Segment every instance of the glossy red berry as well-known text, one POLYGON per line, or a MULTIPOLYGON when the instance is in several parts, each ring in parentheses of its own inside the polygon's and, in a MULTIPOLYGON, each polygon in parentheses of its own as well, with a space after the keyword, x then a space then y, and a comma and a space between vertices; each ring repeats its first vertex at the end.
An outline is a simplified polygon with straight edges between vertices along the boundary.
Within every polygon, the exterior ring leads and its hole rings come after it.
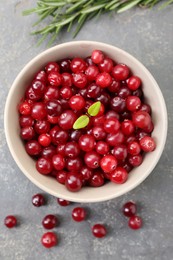
POLYGON ((51 173, 52 169, 53 171, 53 166, 51 160, 47 158, 42 157, 38 159, 36 163, 36 168, 38 172, 44 175, 46 175, 50 173, 51 173))
POLYGON ((120 81, 125 80, 128 78, 130 70, 129 72, 129 70, 128 66, 124 64, 120 64, 116 65, 115 67, 113 67, 112 71, 112 75, 115 79, 116 80, 120 81))
POLYGON ((82 181, 80 175, 76 173, 71 172, 71 173, 68 174, 66 180, 65 184, 67 189, 72 192, 76 192, 80 190, 82 187, 82 181))
POLYGON ((141 83, 141 79, 139 77, 135 76, 131 76, 127 81, 128 88, 131 90, 136 90, 140 87, 141 83))
POLYGON ((76 110, 80 110, 84 108, 85 106, 85 101, 83 97, 79 95, 74 95, 76 96, 72 96, 69 101, 69 106, 70 104, 71 109, 76 110))
POLYGON ((135 96, 128 96, 126 100, 126 106, 128 110, 133 112, 139 109, 141 105, 141 101, 139 97, 135 96))
POLYGON ((87 83, 87 78, 85 74, 81 72, 79 73, 77 73, 73 74, 73 83, 75 87, 82 89, 86 87, 87 83))
POLYGON ((31 114, 32 118, 36 119, 37 120, 43 120, 46 116, 47 115, 46 106, 45 104, 41 102, 38 102, 33 104, 31 114))
POLYGON ((116 146, 118 144, 123 143, 125 139, 123 134, 122 131, 119 130, 117 133, 113 134, 108 134, 106 139, 109 145, 112 146, 116 146))
POLYGON ((70 203, 70 201, 64 199, 58 198, 57 197, 57 202, 59 205, 65 207, 63 206, 68 206, 70 203))
POLYGON ((48 81, 50 85, 55 86, 57 87, 61 85, 62 81, 62 77, 60 73, 55 71, 53 71, 49 73, 48 77, 48 81))
POLYGON ((89 152, 93 150, 95 144, 95 140, 93 136, 89 134, 84 134, 86 135, 82 135, 79 139, 79 143, 80 149, 86 152, 89 152))
POLYGON ((51 100, 57 100, 59 98, 60 94, 60 90, 55 86, 48 86, 46 92, 44 94, 44 98, 46 101, 51 100))
POLYGON ((122 144, 117 144, 111 151, 112 155, 119 161, 123 161, 126 159, 128 152, 127 154, 127 149, 126 145, 122 144))
POLYGON ((84 208, 79 207, 75 207, 77 208, 74 208, 72 212, 72 216, 73 220, 77 221, 75 222, 80 222, 85 220, 86 216, 86 212, 84 208))
POLYGON ((135 126, 143 129, 144 128, 148 126, 151 123, 151 119, 150 115, 146 112, 142 111, 138 111, 136 112, 132 115, 132 119, 135 126))
POLYGON ((45 204, 45 199, 43 195, 41 194, 35 194, 32 198, 32 203, 35 207, 39 207, 45 204))
POLYGON ((123 206, 122 210, 123 214, 127 217, 131 217, 135 215, 137 210, 136 205, 134 202, 130 201, 128 202, 126 202, 123 206))
POLYGON ((34 140, 31 140, 27 142, 25 146, 26 151, 29 155, 34 156, 36 156, 40 154, 42 149, 41 146, 38 141, 34 140))
POLYGON ((56 246, 56 245, 58 242, 58 240, 56 234, 53 232, 48 232, 44 234, 43 235, 41 239, 41 242, 44 247, 49 248, 56 246))
POLYGON ((105 182, 104 177, 103 173, 102 175, 100 171, 97 171, 93 173, 89 181, 89 185, 93 187, 98 187, 103 186, 105 182))
POLYGON ((72 60, 70 66, 71 69, 73 73, 85 72, 83 71, 85 71, 87 67, 86 62, 81 58, 77 57, 73 59, 72 60))
POLYGON ((100 159, 101 159, 99 154, 94 151, 90 151, 92 152, 87 152, 84 157, 85 164, 90 168, 94 169, 99 167, 100 163, 100 159))
POLYGON ((24 102, 20 103, 19 107, 19 111, 21 115, 23 115, 27 116, 31 114, 32 106, 32 102, 30 102, 26 100, 27 101, 22 101, 24 102))
POLYGON ((60 115, 59 120, 59 125, 62 129, 67 130, 72 129, 73 125, 77 118, 76 114, 71 110, 67 110, 65 111, 60 115))
POLYGON ((109 146, 106 142, 102 141, 98 141, 95 148, 97 153, 103 155, 107 154, 109 151, 109 146))
POLYGON ((75 158, 79 155, 80 151, 80 149, 78 143, 77 143, 73 141, 71 142, 66 143, 65 147, 64 148, 64 153, 66 157, 75 158))
POLYGON ((65 166, 65 161, 64 157, 60 154, 57 154, 53 156, 52 159, 53 167, 57 170, 63 170, 65 166))
POLYGON ((142 156, 140 155, 142 154, 137 154, 139 155, 133 155, 129 156, 128 160, 130 164, 134 167, 136 167, 140 165, 141 165, 141 164, 143 160, 142 156))
POLYGON ((51 136, 48 134, 41 134, 38 138, 38 140, 39 144, 45 147, 49 146, 51 143, 51 136))
POLYGON ((112 78, 109 73, 105 72, 101 72, 103 73, 99 73, 96 78, 96 84, 102 88, 105 88, 111 85, 112 82, 112 78))
POLYGON ((35 134, 35 132, 33 128, 33 127, 26 126, 26 127, 21 128, 20 134, 22 139, 25 140, 32 140, 30 139, 34 138, 35 134))
POLYGON ((45 67, 45 71, 49 74, 51 72, 59 72, 59 68, 60 70, 58 63, 52 61, 52 62, 47 63, 47 65, 45 67))
POLYGON ((109 118, 111 119, 106 119, 104 123, 104 130, 108 133, 113 133, 113 134, 117 132, 118 132, 118 131, 120 128, 120 124, 118 119, 116 118, 109 118))
POLYGON ((123 134, 128 136, 132 134, 133 132, 134 134, 135 128, 133 122, 130 120, 127 119, 125 120, 121 123, 121 129, 123 133, 123 134))
POLYGON ((90 98, 94 98, 98 97, 101 93, 101 88, 95 83, 91 83, 87 88, 87 97, 90 98))
POLYGON ((143 151, 147 152, 151 152, 156 148, 156 144, 153 138, 149 136, 144 136, 140 141, 140 146, 143 151))
POLYGON ((135 216, 130 217, 128 222, 128 226, 132 229, 136 230, 141 228, 143 223, 142 222, 142 218, 138 216, 135 215, 135 216))
POLYGON ((133 141, 129 143, 127 149, 129 154, 134 155, 138 155, 140 153, 141 149, 139 143, 135 141, 133 141))
POLYGON ((98 50, 94 50, 92 53, 91 58, 92 62, 96 64, 102 63, 104 59, 104 55, 102 51, 98 50))
POLYGON ((127 178, 128 178, 128 174, 126 170, 125 169, 121 167, 117 167, 115 170, 110 173, 110 177, 111 181, 117 184, 124 184, 122 183, 126 182, 127 178))
POLYGON ((46 215, 42 221, 42 224, 45 229, 52 229, 56 227, 58 222, 58 220, 56 216, 49 214, 51 215, 46 215))
POLYGON ((12 228, 16 226, 17 224, 17 220, 15 216, 11 215, 7 216, 6 216, 4 220, 4 225, 8 228, 12 228))
POLYGON ((109 173, 116 169, 117 165, 117 163, 118 163, 116 158, 112 155, 106 155, 101 159, 100 164, 100 166, 104 172, 109 173))
POLYGON ((105 72, 110 73, 113 67, 113 63, 112 59, 111 59, 107 57, 105 57, 101 63, 99 65, 99 69, 101 72, 105 72))
POLYGON ((95 224, 92 228, 92 232, 94 236, 98 238, 102 238, 105 237, 107 232, 105 226, 101 224, 95 224))

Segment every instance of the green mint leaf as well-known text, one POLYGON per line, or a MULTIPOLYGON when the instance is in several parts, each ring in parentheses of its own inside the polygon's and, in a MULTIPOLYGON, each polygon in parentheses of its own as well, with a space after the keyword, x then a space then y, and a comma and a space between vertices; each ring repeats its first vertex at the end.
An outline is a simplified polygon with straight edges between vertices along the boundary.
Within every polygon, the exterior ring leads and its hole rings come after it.
POLYGON ((81 116, 77 119, 73 125, 73 129, 77 130, 78 129, 84 128, 88 125, 89 121, 89 117, 87 115, 83 115, 81 116))
POLYGON ((95 116, 99 113, 101 105, 101 103, 102 102, 98 101, 96 102, 89 107, 87 112, 89 112, 87 113, 91 116, 95 116))

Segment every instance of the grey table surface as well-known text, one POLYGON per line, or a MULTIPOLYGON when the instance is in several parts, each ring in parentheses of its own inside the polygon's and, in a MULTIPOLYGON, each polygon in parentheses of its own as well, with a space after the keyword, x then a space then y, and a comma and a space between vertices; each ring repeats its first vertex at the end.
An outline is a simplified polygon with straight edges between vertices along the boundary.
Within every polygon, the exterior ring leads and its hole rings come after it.
MULTIPOLYGON (((168 110, 169 126, 167 143, 161 159, 151 175, 137 188, 125 195, 113 200, 101 203, 83 205, 89 210, 89 218, 83 223, 74 223, 71 218, 71 211, 77 204, 72 204, 64 209, 56 204, 56 198, 47 195, 47 205, 40 208, 33 207, 31 203, 31 196, 38 192, 42 192, 25 177, 16 165, 8 149, 5 138, 3 122, 3 112, 8 91, 15 77, 26 63, 37 54, 46 49, 46 43, 39 47, 35 46, 38 39, 29 35, 32 23, 36 20, 36 16, 22 17, 21 12, 26 9, 34 6, 36 1, 22 0, 0 0, 0 66, 1 70, 0 81, 0 184, 0 260, 21 260, 54 259, 65 260, 70 259, 89 260, 109 260, 113 259, 142 260, 173 260, 173 254, 173 149, 173 139, 171 135, 173 130, 173 97, 172 93, 173 79, 173 5, 159 12, 158 7, 151 10, 137 8, 121 14, 104 15, 98 20, 93 20, 87 23, 78 35, 75 40, 94 40, 101 41, 115 45, 129 52, 141 61, 151 72, 159 84, 165 98, 168 110), (60 238, 59 245, 49 251, 40 245, 40 238, 44 231, 41 225, 41 221, 44 216, 51 213, 57 215, 60 220, 60 224, 56 231, 60 238), (139 204, 139 213, 145 222, 142 229, 135 232, 127 228, 127 220, 122 217, 120 210, 123 203, 131 198, 139 204), (106 223, 108 230, 108 236, 102 240, 93 238, 90 229, 93 223, 106 223), (3 224, 4 217, 10 213, 18 216, 20 225, 12 230, 5 228, 3 224)), ((63 32, 56 41, 56 44, 74 40, 71 35, 63 32)))

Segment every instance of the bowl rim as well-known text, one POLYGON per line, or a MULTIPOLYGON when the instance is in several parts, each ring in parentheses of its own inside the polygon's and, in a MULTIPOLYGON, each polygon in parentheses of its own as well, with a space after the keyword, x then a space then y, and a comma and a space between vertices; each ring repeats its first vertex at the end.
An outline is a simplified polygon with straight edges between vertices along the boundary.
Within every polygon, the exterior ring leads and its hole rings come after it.
MULTIPOLYGON (((162 154, 166 142, 168 127, 168 119, 167 110, 164 98, 160 88, 156 81, 152 75, 146 67, 137 59, 129 53, 113 45, 101 42, 93 41, 87 41, 81 40, 83 41, 72 41, 60 44, 50 48, 40 53, 30 60, 23 68, 18 74, 12 84, 7 97, 5 105, 4 114, 4 126, 6 139, 8 147, 13 158, 19 168, 31 182, 46 192, 54 196, 58 196, 65 199, 72 201, 85 203, 92 202, 97 202, 106 201, 120 196, 132 190, 144 181, 153 170, 157 164, 162 154), (108 195, 104 194, 101 198, 91 198, 83 200, 79 197, 74 199, 69 196, 59 195, 43 184, 39 182, 25 170, 25 168, 16 155, 15 151, 11 143, 10 136, 8 129, 8 117, 10 105, 10 102, 16 87, 16 84, 32 65, 42 57, 60 48, 69 46, 74 45, 78 46, 79 45, 85 44, 83 45, 89 44, 87 45, 97 44, 100 49, 102 47, 113 48, 117 51, 122 53, 137 64, 139 64, 142 69, 147 75, 150 80, 157 89, 157 93, 161 101, 164 118, 163 134, 162 141, 159 146, 159 151, 157 154, 157 158, 146 174, 143 177, 139 178, 133 183, 126 188, 121 190, 115 194, 108 195)), ((71 196, 73 197, 74 192, 71 196)))

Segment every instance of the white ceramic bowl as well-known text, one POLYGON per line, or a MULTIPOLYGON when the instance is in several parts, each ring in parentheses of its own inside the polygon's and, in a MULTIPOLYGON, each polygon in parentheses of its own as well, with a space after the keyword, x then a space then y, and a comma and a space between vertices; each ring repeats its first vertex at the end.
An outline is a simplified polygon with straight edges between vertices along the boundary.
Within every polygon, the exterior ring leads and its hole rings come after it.
POLYGON ((160 88, 148 70, 136 59, 125 51, 110 45, 104 43, 88 41, 75 41, 58 45, 43 52, 30 61, 21 71, 15 80, 9 92, 5 108, 5 132, 8 145, 11 153, 15 161, 21 170, 33 183, 46 192, 58 197, 77 202, 96 202, 108 200, 124 194, 139 185, 152 171, 156 165, 163 151, 167 134, 167 113, 165 103, 160 88), (20 128, 18 120, 18 115, 17 106, 21 98, 23 97, 26 87, 37 71, 44 67, 49 61, 56 61, 68 57, 73 57, 77 56, 84 57, 89 56, 94 49, 99 49, 116 61, 120 63, 124 63, 128 65, 133 73, 137 75, 142 79, 144 92, 146 100, 152 107, 152 116, 155 127, 152 135, 156 142, 157 146, 155 150, 151 153, 146 154, 144 161, 140 166, 132 170, 126 183, 119 185, 110 182, 103 186, 98 188, 86 187, 75 193, 69 192, 64 185, 59 184, 56 180, 50 177, 39 174, 36 170, 34 161, 26 152, 23 144, 20 138, 20 128))

